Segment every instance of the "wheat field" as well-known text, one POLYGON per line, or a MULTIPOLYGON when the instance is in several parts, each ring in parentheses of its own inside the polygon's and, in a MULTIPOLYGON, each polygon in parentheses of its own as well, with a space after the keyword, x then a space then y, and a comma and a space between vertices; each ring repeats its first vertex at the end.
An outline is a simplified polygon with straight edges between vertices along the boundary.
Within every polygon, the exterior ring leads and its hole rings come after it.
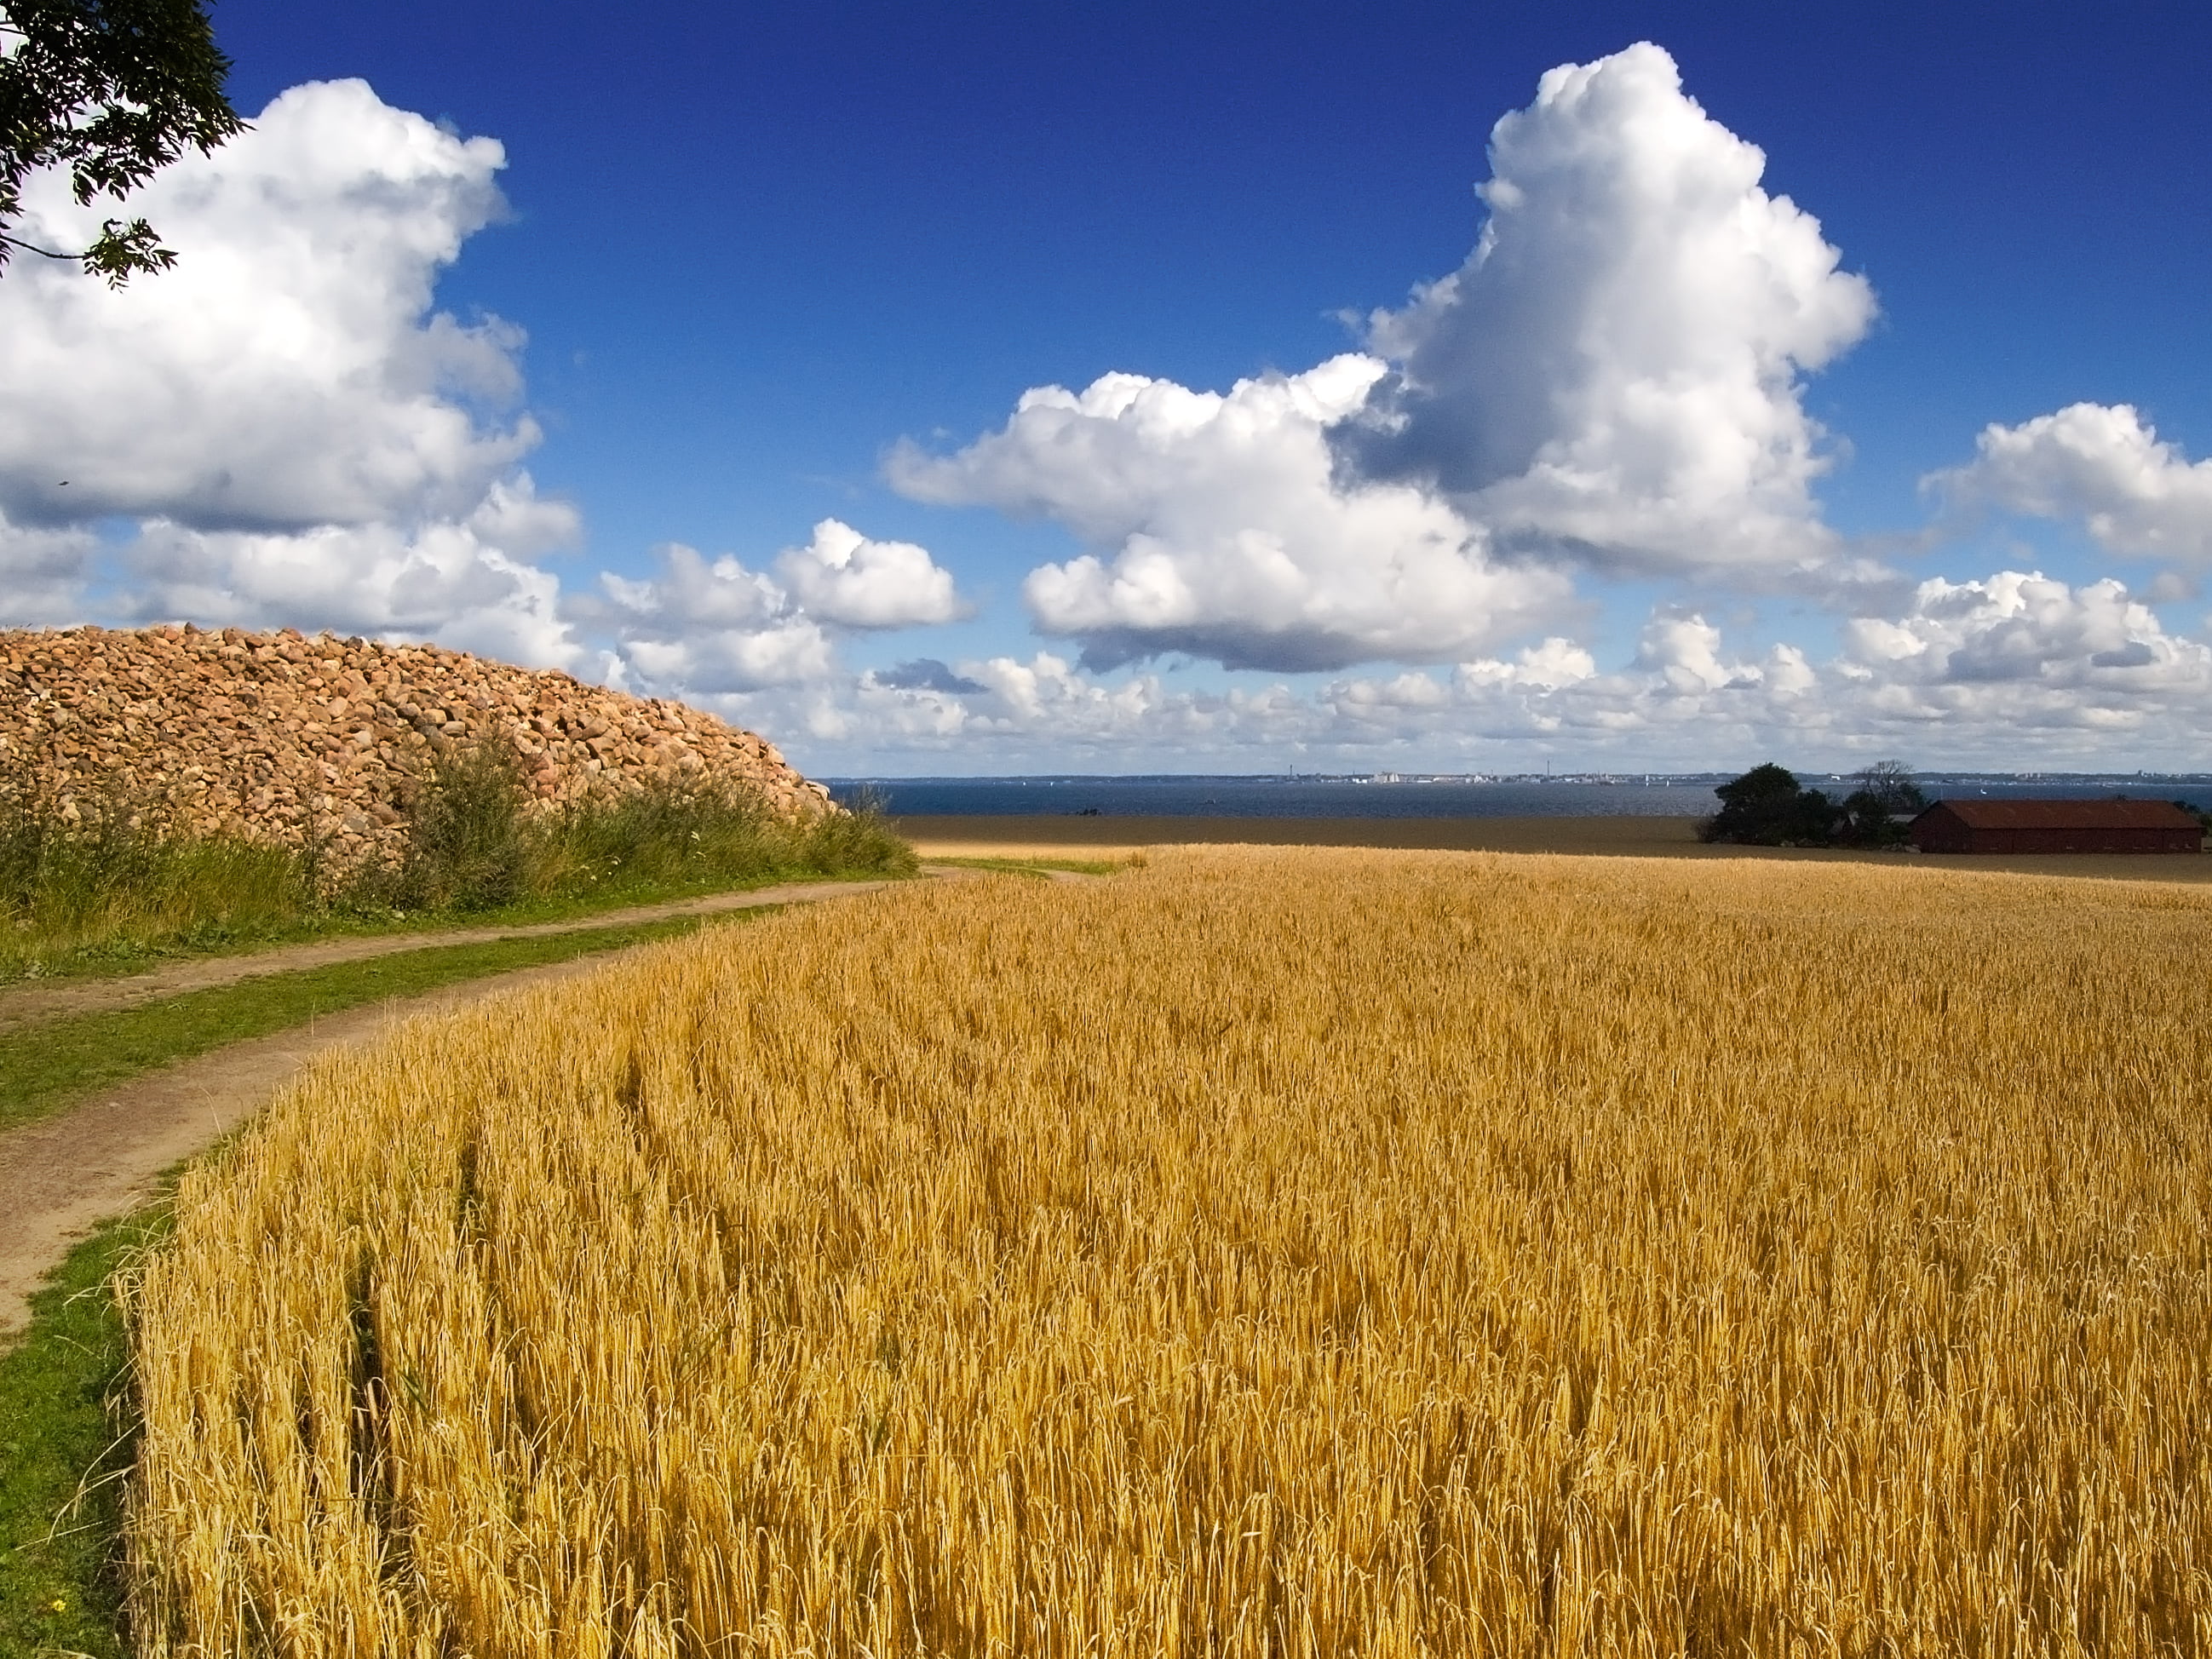
POLYGON ((1831 866, 1224 848, 1155 854, 1148 868, 1077 886, 1016 878, 912 887, 655 949, 594 975, 426 1024, 319 1067, 246 1139, 185 1179, 173 1243, 129 1285, 144 1426, 129 1534, 136 1641, 146 1655, 678 1656, 2148 1655, 2212 1652, 2211 893, 2198 888, 1831 866))

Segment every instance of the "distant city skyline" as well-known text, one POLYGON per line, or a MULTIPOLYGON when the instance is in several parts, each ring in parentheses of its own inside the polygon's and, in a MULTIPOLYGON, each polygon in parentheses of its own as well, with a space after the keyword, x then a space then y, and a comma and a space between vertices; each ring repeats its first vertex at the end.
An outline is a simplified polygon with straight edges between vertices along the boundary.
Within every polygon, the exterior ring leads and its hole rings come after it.
MULTIPOLYGON (((2212 14, 2175 3, 2075 9, 1577 5, 1088 9, 826 4, 773 17, 684 4, 619 19, 569 6, 221 3, 213 11, 250 131, 134 198, 183 259, 119 294, 34 260, 0 276, 0 626, 177 620, 428 639, 712 708, 820 775, 1732 772, 1768 757, 1814 774, 1895 756, 1927 772, 2212 771, 2212 113, 2198 87, 2212 14)), ((64 242, 102 216, 34 179, 23 234, 64 242)))

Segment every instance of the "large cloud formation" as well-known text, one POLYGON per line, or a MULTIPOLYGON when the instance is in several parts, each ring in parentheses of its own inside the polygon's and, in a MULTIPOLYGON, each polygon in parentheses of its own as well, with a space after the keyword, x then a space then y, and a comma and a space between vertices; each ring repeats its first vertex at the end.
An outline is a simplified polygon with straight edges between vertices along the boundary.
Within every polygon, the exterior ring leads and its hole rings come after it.
MULTIPOLYGON (((183 256, 174 270, 113 293, 70 268, 17 261, 0 291, 0 623, 168 618, 423 637, 520 661, 587 666, 575 603, 538 559, 580 538, 575 509, 540 497, 518 462, 539 438, 535 422, 519 413, 520 331, 494 317, 467 325, 434 307, 437 276, 501 210, 499 143, 453 134, 351 81, 301 85, 273 100, 246 132, 210 156, 189 155, 144 187, 145 210, 183 256), (109 548, 90 526, 119 517, 136 520, 136 534, 109 548)), ((835 672, 832 630, 908 627, 962 614, 951 579, 919 545, 873 540, 830 520, 779 562, 782 583, 675 549, 653 581, 609 584, 619 642, 607 666, 619 676, 732 688, 817 678, 835 672)), ((27 193, 26 235, 52 246, 86 237, 88 220, 57 178, 38 178, 27 193)))
POLYGON ((296 532, 199 531, 166 517, 145 521, 119 556, 129 581, 110 608, 126 620, 189 617, 207 625, 288 626, 409 638, 434 637, 453 647, 522 662, 573 663, 578 654, 560 608, 558 578, 532 561, 532 556, 569 542, 577 532, 574 509, 534 497, 526 473, 493 485, 466 516, 322 525, 296 532))
POLYGON ((1289 757, 1370 764, 1523 769, 1531 743, 1624 769, 1705 767, 1809 748, 1838 758, 1905 752, 1944 765, 2016 765, 2026 732, 2041 763, 2110 764, 2113 743, 2125 740, 2143 762, 2192 763, 2196 733, 2212 722, 2212 647, 2168 632, 2153 611, 2113 580, 2073 585, 2032 572, 2006 571, 1977 581, 1926 580, 1897 616, 1851 619, 1825 660, 1785 641, 1745 652, 1702 613, 1663 611, 1650 617, 1630 662, 1605 672, 1585 648, 1555 635, 1508 656, 1476 657, 1444 671, 1339 678, 1304 691, 1284 684, 1184 690, 1151 672, 1105 680, 1048 650, 1026 659, 1002 656, 817 685, 772 710, 775 719, 865 763, 872 757, 938 750, 1012 768, 1066 765, 1076 756, 1113 768, 1136 756, 1171 747, 1188 763, 1274 771, 1289 757))
POLYGON ((1813 563, 1831 553, 1834 538, 1820 525, 1810 487, 1822 469, 1818 428, 1802 407, 1801 379, 1861 338, 1875 312, 1869 284, 1838 268, 1839 255, 1809 214, 1760 188, 1764 154, 1713 120, 1683 91, 1675 63, 1662 49, 1644 43, 1589 65, 1562 65, 1542 76, 1534 104, 1498 121, 1491 137, 1492 178, 1480 189, 1490 216, 1463 267, 1370 321, 1370 345, 1394 367, 1337 436, 1359 475, 1430 483, 1508 544, 1574 550, 1601 568, 1636 574, 1813 563))
MULTIPOLYGON (((10 391, 0 407, 0 498, 18 520, 159 514, 195 529, 268 531, 385 520, 404 510, 463 515, 535 440, 533 427, 482 425, 453 393, 504 400, 519 390, 515 331, 494 319, 470 327, 429 310, 434 277, 501 204, 493 179, 504 158, 495 141, 461 138, 380 101, 365 82, 344 82, 295 87, 272 101, 247 131, 212 156, 191 155, 145 185, 144 207, 185 255, 173 271, 115 294, 68 266, 13 266, 0 295, 0 372, 10 391)), ((44 174, 27 195, 27 235, 65 246, 88 228, 60 179, 44 174)))
MULTIPOLYGON (((573 660, 578 653, 553 605, 553 580, 529 561, 577 536, 574 509, 538 498, 516 464, 538 437, 528 417, 500 417, 520 391, 520 331, 495 318, 467 325, 432 307, 437 274, 501 207, 494 179, 504 156, 494 140, 461 137, 380 100, 359 81, 301 85, 273 100, 247 131, 210 156, 190 155, 144 186, 143 206, 182 256, 174 270, 113 293, 69 267, 19 261, 0 290, 0 560, 34 580, 8 583, 5 620, 51 621, 94 605, 100 542, 76 528, 117 517, 138 520, 141 533, 118 550, 125 591, 97 600, 106 613, 425 634, 536 661, 573 660)), ((49 246, 82 241, 93 228, 57 177, 37 175, 26 191, 25 235, 49 246)))
MULTIPOLYGON (((1012 768, 1175 753, 1182 763, 1273 767, 1297 753, 1369 763, 1524 764, 1528 743, 1637 769, 1769 752, 1907 753, 1949 764, 2065 761, 2202 763, 2191 735, 2212 723, 2212 653, 2116 580, 2061 580, 2032 570, 1868 585, 1817 514, 1821 434, 1802 409, 1800 381, 1865 330, 1873 301, 1802 212, 1760 189, 1761 157, 1685 97, 1667 54, 1648 46, 1545 76, 1534 104, 1498 124, 1481 241, 1462 269, 1369 320, 1364 349, 1214 393, 1129 374, 1027 393, 1004 427, 946 456, 900 445, 888 472, 907 495, 1055 520, 1086 550, 1030 571, 1022 592, 1035 623, 1081 647, 965 658, 949 649, 855 675, 839 659, 867 638, 967 616, 952 575, 925 550, 829 520, 762 567, 670 545, 650 572, 567 590, 541 559, 581 536, 574 509, 538 495, 521 464, 538 433, 520 406, 521 333, 495 318, 465 323, 435 308, 437 276, 499 210, 500 149, 386 106, 358 82, 296 87, 213 157, 189 157, 149 186, 147 207, 185 261, 118 294, 36 261, 12 267, 0 301, 0 623, 174 617, 422 637, 688 696, 859 760, 945 750, 1012 768), (1798 583, 1811 572, 1844 615, 1832 651, 1733 642, 1688 594, 1798 583), (1626 664, 1608 672, 1578 642, 1577 577, 1672 580, 1626 664), (1234 669, 1335 675, 1302 685, 1113 670, 1164 653, 1211 659, 1234 669)), ((2212 462, 2191 462, 2132 408, 2083 404, 1983 432, 1972 460, 1929 481, 1950 507, 2079 521, 2104 550, 2188 567, 2212 564, 2212 462)), ((33 181, 27 234, 58 244, 88 234, 86 217, 51 180, 33 181)), ((2146 591, 2167 599, 2190 585, 2168 568, 2146 591)))
POLYGON ((1107 375, 1079 393, 1053 386, 1028 392, 1005 427, 945 457, 902 444, 888 461, 894 486, 924 501, 981 504, 1059 520, 1092 550, 1033 572, 1024 595, 1044 632, 1079 639, 1092 667, 1170 651, 1209 657, 1232 667, 1323 670, 1371 660, 1447 662, 1561 617, 1577 567, 1622 575, 1729 572, 1771 580, 1817 569, 1838 554, 1810 493, 1824 464, 1800 381, 1863 335, 1875 309, 1867 283, 1844 271, 1811 216, 1759 188, 1765 158, 1689 100, 1667 52, 1642 44, 1595 64, 1553 70, 1529 106, 1493 130, 1487 223, 1464 266, 1369 324, 1368 348, 1297 375, 1241 382, 1224 396, 1130 374, 1107 375))
POLYGON ((927 550, 915 544, 872 539, 835 518, 818 522, 807 545, 786 550, 776 562, 794 605, 830 624, 865 630, 894 629, 952 622, 968 613, 950 573, 936 564, 927 550))
POLYGON ((2079 520, 2100 546, 2114 553, 2158 556, 2193 563, 2212 562, 2212 459, 2191 464, 2130 406, 2078 403, 2012 427, 1992 422, 1978 435, 1977 458, 1966 466, 1931 475, 1929 484, 1959 507, 1984 506, 2044 518, 2079 520))
POLYGON ((1358 355, 1339 357, 1297 376, 1241 381, 1225 396, 1125 374, 1104 377, 1078 395, 1054 386, 1027 392, 1006 428, 942 459, 902 446, 890 459, 892 479, 909 496, 938 502, 981 501, 1060 520, 1090 544, 1117 550, 1034 570, 1023 588, 1031 611, 1046 631, 1084 638, 1085 665, 1101 668, 1166 650, 1212 657, 1230 666, 1291 671, 1334 668, 1375 658, 1445 661, 1557 617, 1571 597, 1568 580, 1552 571, 1500 568, 1487 557, 1481 532, 1430 493, 1400 484, 1341 488, 1333 478, 1327 428, 1359 406, 1382 366, 1358 355))

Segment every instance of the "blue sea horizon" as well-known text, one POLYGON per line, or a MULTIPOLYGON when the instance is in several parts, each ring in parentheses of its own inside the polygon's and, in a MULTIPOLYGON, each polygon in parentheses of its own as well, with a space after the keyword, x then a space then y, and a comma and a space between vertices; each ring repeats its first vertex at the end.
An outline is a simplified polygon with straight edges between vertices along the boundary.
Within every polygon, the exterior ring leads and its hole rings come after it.
MULTIPOLYGON (((1020 775, 988 777, 879 777, 823 779, 838 801, 849 805, 872 799, 893 817, 1022 816, 1445 818, 1498 817, 1703 816, 1718 808, 1713 790, 1732 773, 1495 777, 1404 773, 1322 775, 1020 775)), ((1929 799, 2105 798, 2182 799, 2212 806, 2212 775, 1927 773, 1914 775, 1929 799)), ((1856 785, 1851 775, 1800 773, 1801 782, 1840 797, 1856 785)))

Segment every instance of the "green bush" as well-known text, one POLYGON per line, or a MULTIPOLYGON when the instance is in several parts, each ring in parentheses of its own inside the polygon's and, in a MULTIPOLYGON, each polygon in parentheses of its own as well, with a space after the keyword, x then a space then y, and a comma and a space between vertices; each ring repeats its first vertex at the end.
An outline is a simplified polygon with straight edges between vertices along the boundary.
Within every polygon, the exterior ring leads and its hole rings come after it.
POLYGON ((1844 846, 1866 848, 1894 848, 1910 841, 1905 823, 1928 803, 1902 761, 1875 762, 1856 775, 1859 787, 1839 805, 1819 789, 1801 788, 1794 774, 1773 762, 1764 763, 1715 789, 1723 804, 1720 812, 1699 824, 1698 836, 1704 842, 1773 846, 1844 846))
POLYGON ((201 836, 179 831, 166 802, 110 794, 82 799, 66 814, 33 780, 20 773, 0 778, 0 977, 19 977, 27 962, 57 952, 132 956, 152 949, 158 941, 208 949, 292 921, 313 904, 312 884, 298 853, 232 836, 201 836))
POLYGON ((878 799, 869 794, 842 814, 824 815, 810 821, 797 836, 797 867, 822 875, 872 873, 886 876, 910 876, 918 872, 919 862, 912 847, 894 830, 878 799))
POLYGON ((532 811, 519 759, 501 745, 441 753, 402 805, 409 821, 409 851, 392 870, 362 872, 334 901, 342 906, 465 914, 581 893, 644 896, 673 888, 743 885, 801 876, 907 875, 917 868, 914 855, 872 803, 857 811, 786 821, 771 811, 759 792, 738 781, 709 778, 664 777, 640 787, 598 790, 549 811, 532 811))
POLYGON ((1842 844, 1866 848, 1896 848, 1909 842, 1908 822, 1929 805, 1928 800, 1901 761, 1882 761, 1868 767, 1858 775, 1859 787, 1844 799, 1837 838, 1842 844))
POLYGON ((408 819, 408 850, 395 871, 362 872, 337 895, 340 902, 357 908, 383 901, 399 909, 469 913, 496 908, 534 893, 538 862, 525 812, 525 788, 518 759, 505 744, 480 744, 435 754, 428 772, 402 805, 408 819))
POLYGON ((787 822, 774 816, 757 793, 738 783, 672 778, 635 790, 590 795, 532 824, 538 891, 551 892, 595 885, 618 889, 692 884, 735 884, 800 876, 909 875, 917 867, 914 855, 872 803, 855 811, 787 822))

